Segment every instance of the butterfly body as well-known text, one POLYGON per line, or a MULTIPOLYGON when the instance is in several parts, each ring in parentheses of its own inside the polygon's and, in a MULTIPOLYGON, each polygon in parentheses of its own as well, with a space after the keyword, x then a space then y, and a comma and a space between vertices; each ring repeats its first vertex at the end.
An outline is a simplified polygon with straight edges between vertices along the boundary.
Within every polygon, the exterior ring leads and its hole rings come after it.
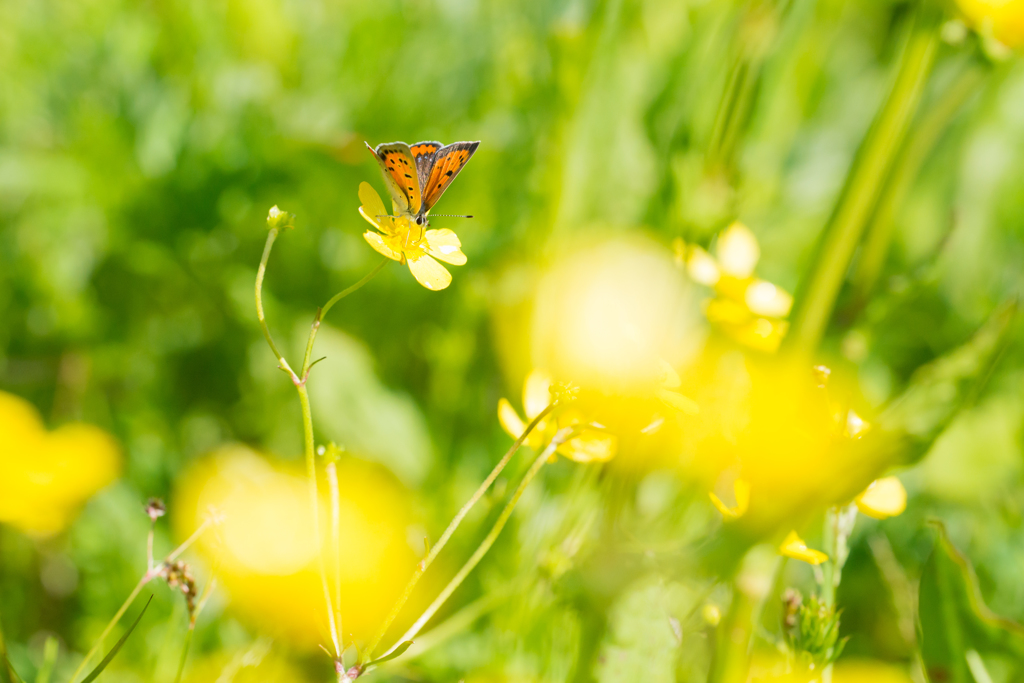
POLYGON ((433 141, 423 141, 410 146, 403 142, 383 143, 374 148, 367 146, 379 164, 397 216, 408 218, 421 226, 427 225, 427 214, 475 152, 480 142, 458 142, 446 145, 433 141))

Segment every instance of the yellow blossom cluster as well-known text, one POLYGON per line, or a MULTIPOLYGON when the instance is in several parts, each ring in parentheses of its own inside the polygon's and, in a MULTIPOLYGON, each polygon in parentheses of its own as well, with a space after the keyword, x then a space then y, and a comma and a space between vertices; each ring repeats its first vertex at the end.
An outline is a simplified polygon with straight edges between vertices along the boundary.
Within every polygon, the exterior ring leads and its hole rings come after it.
POLYGON ((686 243, 680 239, 675 240, 674 249, 677 262, 684 266, 690 278, 695 282, 714 289, 715 296, 705 302, 705 313, 710 322, 737 341, 758 351, 775 352, 788 329, 787 317, 793 304, 793 297, 780 287, 755 276, 755 269, 760 256, 760 248, 754 235, 745 225, 735 222, 718 236, 713 255, 699 246, 686 243))

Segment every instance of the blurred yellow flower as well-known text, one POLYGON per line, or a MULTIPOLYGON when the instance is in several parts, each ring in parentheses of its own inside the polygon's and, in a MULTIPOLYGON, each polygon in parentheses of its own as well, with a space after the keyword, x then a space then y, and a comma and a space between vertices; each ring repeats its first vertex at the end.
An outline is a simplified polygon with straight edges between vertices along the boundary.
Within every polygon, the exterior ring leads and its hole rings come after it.
POLYGON ((701 322, 696 318, 690 288, 661 245, 641 239, 615 239, 586 245, 551 260, 553 265, 540 282, 533 302, 531 359, 534 364, 548 369, 556 377, 569 378, 584 390, 618 396, 648 396, 664 384, 665 357, 678 364, 685 349, 694 347, 701 322))
POLYGON ((789 533, 779 547, 779 552, 784 556, 814 565, 818 565, 827 560, 828 556, 824 553, 807 547, 806 543, 802 540, 794 530, 789 533))
MULTIPOLYGON (((202 535, 195 548, 215 566, 218 582, 230 596, 233 612, 271 634, 311 648, 327 640, 327 618, 318 569, 318 542, 323 544, 325 558, 335 557, 331 548, 326 500, 322 501, 320 540, 312 528, 308 483, 300 467, 275 466, 242 445, 223 448, 192 466, 178 481, 170 510, 176 535, 183 539, 193 532, 213 509, 223 519, 216 532, 202 535)), ((381 467, 346 457, 337 464, 340 486, 341 567, 343 634, 365 639, 378 626, 414 569, 416 558, 406 538, 411 519, 408 493, 381 467)))
POLYGON ((716 296, 705 303, 705 313, 709 320, 731 337, 745 345, 761 351, 775 352, 789 327, 785 319, 792 307, 793 299, 790 294, 773 284, 755 277, 753 272, 760 257, 760 250, 754 234, 741 223, 735 222, 719 235, 713 256, 697 245, 688 245, 679 238, 674 244, 677 261, 682 264, 693 281, 714 289, 716 296))
MULTIPOLYGON (((539 415, 551 402, 550 388, 553 382, 551 376, 543 370, 535 369, 527 377, 524 384, 523 403, 526 420, 522 419, 506 398, 500 398, 498 406, 498 418, 502 426, 509 435, 517 439, 525 432, 527 424, 539 415)), ((556 452, 576 462, 603 462, 612 459, 616 453, 617 441, 614 436, 597 430, 588 429, 559 447, 556 452)), ((560 409, 555 415, 542 419, 527 438, 525 443, 535 449, 543 448, 559 429, 569 426, 587 424, 584 414, 570 406, 560 409)))
POLYGON ((378 231, 368 230, 363 235, 372 248, 388 258, 407 265, 417 281, 426 288, 434 291, 446 288, 451 282, 451 274, 438 260, 454 265, 464 265, 468 259, 461 250, 461 242, 455 233, 448 229, 426 230, 405 216, 396 218, 389 215, 376 191, 368 183, 364 182, 359 185, 359 197, 362 203, 358 211, 378 231))
POLYGON ((733 486, 735 502, 735 506, 731 507, 727 506, 714 492, 709 492, 709 497, 714 505, 727 521, 737 519, 743 515, 747 510, 749 506, 750 494, 750 484, 741 479, 735 479, 733 486))
POLYGON ((81 504, 102 488, 117 478, 121 464, 120 448, 112 437, 99 428, 84 423, 69 423, 49 432, 45 428, 38 412, 28 401, 0 391, 0 520, 26 532, 41 535, 55 534, 66 527, 81 504))
POLYGON ((899 479, 895 477, 886 477, 874 481, 854 500, 860 512, 876 519, 884 519, 898 515, 905 511, 907 500, 907 493, 899 479))
POLYGON ((1024 0, 956 0, 959 7, 969 22, 983 34, 991 37, 1011 48, 1016 48, 1024 44, 1024 0))

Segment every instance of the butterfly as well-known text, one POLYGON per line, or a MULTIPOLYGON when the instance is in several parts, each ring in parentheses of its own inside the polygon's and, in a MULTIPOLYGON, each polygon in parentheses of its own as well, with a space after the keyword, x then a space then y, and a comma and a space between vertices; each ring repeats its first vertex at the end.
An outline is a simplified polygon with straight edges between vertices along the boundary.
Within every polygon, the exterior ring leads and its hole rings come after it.
POLYGON ((458 142, 443 146, 440 142, 426 141, 410 146, 403 142, 383 143, 374 148, 366 144, 380 166, 388 190, 398 214, 412 219, 419 226, 427 225, 427 214, 473 155, 480 142, 458 142))

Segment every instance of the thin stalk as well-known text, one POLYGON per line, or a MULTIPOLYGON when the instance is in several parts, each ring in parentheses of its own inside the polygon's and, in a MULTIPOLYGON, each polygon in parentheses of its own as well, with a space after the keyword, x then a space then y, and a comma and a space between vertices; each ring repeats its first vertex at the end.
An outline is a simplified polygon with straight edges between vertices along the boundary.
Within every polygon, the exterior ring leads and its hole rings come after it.
POLYGON ((342 560, 341 551, 340 510, 340 488, 336 463, 332 461, 327 463, 325 467, 329 490, 331 509, 331 532, 334 566, 334 594, 335 620, 339 632, 343 634, 341 608, 341 564, 342 560))
POLYGON ((838 552, 837 546, 838 528, 838 508, 832 507, 826 511, 825 516, 822 541, 824 550, 829 558, 822 566, 823 581, 822 586, 822 597, 826 605, 830 607, 835 604, 835 575, 837 570, 838 552))
POLYGON ((390 260, 385 257, 378 265, 359 281, 338 293, 328 300, 326 304, 318 310, 311 327, 303 359, 302 381, 306 380, 310 367, 315 363, 311 360, 313 347, 318 330, 322 321, 333 306, 342 299, 361 288, 376 276, 390 260))
POLYGON ((302 381, 297 386, 302 411, 304 440, 304 450, 309 488, 314 537, 318 542, 318 565, 325 602, 327 609, 330 633, 336 656, 340 658, 342 652, 331 594, 328 583, 326 566, 320 532, 319 495, 316 467, 312 416, 306 383, 302 381))
POLYGON ((166 556, 164 560, 158 565, 148 568, 119 609, 108 623, 96 641, 78 666, 70 679, 70 683, 74 683, 92 658, 99 650, 103 642, 145 586, 152 580, 160 575, 160 568, 163 564, 172 562, 197 540, 215 520, 207 519, 188 539, 166 556))
POLYGON ((576 430, 568 426, 557 432, 547 446, 535 460, 495 522, 492 528, 476 550, 459 571, 410 628, 398 640, 392 650, 400 644, 413 639, 460 585, 493 545, 505 525, 526 488, 559 447, 573 436, 576 430))
MULTIPOLYGON (((262 301, 262 286, 270 253, 279 232, 279 228, 270 228, 256 278, 255 293, 257 316, 265 337, 281 368, 288 373, 298 392, 302 411, 304 443, 304 455, 311 498, 311 510, 315 538, 320 539, 319 496, 315 456, 315 444, 311 409, 306 383, 310 369, 314 363, 311 358, 314 341, 323 317, 335 303, 363 286, 373 278, 387 262, 386 258, 361 280, 332 297, 317 313, 311 328, 300 374, 294 372, 275 343, 266 322, 262 301)), ((318 543, 318 564, 328 617, 330 634, 337 658, 341 659, 342 651, 338 620, 340 616, 335 610, 330 590, 322 543, 318 543)))
POLYGON ((917 107, 932 67, 939 42, 939 9, 920 4, 910 36, 901 56, 898 71, 888 98, 876 117, 852 167, 801 293, 792 331, 786 344, 799 354, 809 355, 815 351, 831 318, 837 296, 878 196, 894 154, 899 147, 917 107))
POLYGON ((279 363, 279 367, 287 372, 295 383, 299 382, 298 378, 287 362, 274 341, 265 318, 262 297, 262 287, 268 260, 274 243, 280 231, 276 228, 270 228, 257 274, 255 285, 255 298, 257 313, 257 317, 264 335, 271 349, 279 363))
POLYGON ((417 566, 405 589, 364 653, 366 658, 369 659, 411 595, 420 578, 438 555, 467 515, 486 492, 497 478, 514 455, 541 421, 545 419, 555 407, 555 403, 551 403, 534 418, 469 499, 458 512, 425 557, 417 566))

